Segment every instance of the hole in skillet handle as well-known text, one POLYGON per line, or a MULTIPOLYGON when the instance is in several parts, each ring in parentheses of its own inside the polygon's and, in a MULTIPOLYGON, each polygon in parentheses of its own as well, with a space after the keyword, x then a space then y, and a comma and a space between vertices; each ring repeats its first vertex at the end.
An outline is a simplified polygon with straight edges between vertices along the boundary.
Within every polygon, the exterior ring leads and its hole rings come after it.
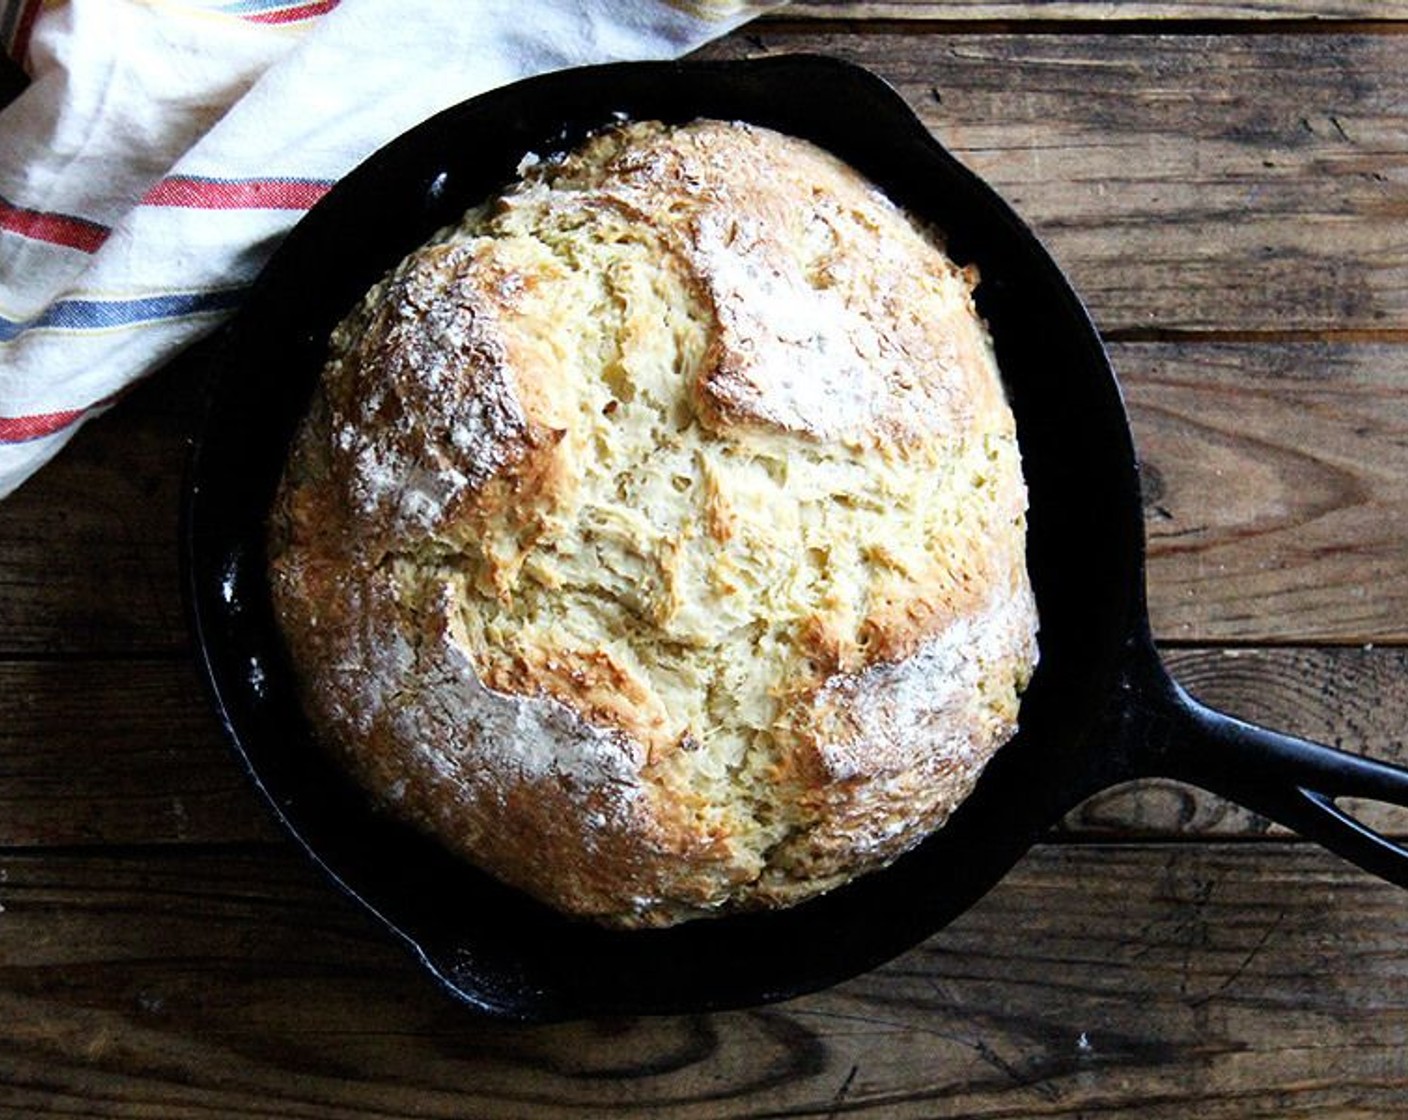
POLYGON ((1165 777, 1195 785, 1240 804, 1315 841, 1363 869, 1401 887, 1408 887, 1408 847, 1365 824, 1338 804, 1339 799, 1360 798, 1408 809, 1408 769, 1295 737, 1223 714, 1194 699, 1164 670, 1147 636, 1133 653, 1128 667, 1121 748, 1131 776, 1165 777))
POLYGON ((876 966, 924 939, 978 900, 1062 814, 1121 769, 1102 753, 1110 696, 1142 616, 1142 523, 1137 466, 1118 389, 1088 315, 1035 237, 992 191, 942 149, 894 91, 870 73, 832 59, 792 56, 736 63, 634 63, 563 72, 505 88, 446 111, 389 145, 341 182, 290 235, 222 341, 222 380, 193 463, 186 513, 186 564, 192 622, 212 697, 230 740, 282 823, 328 875, 411 948, 452 994, 485 1015, 518 1020, 689 1011, 753 1005, 816 990, 876 966), (624 933, 596 929, 550 911, 449 856, 437 844, 383 816, 313 741, 273 617, 265 571, 264 523, 288 446, 320 370, 327 333, 394 262, 512 178, 521 156, 570 144, 622 112, 636 119, 686 120, 701 116, 746 120, 811 139, 856 166, 917 216, 945 231, 954 258, 980 268, 979 308, 991 324, 1028 468, 1030 566, 1042 620, 1042 663, 1022 703, 1021 730, 989 766, 973 795, 938 834, 891 867, 792 910, 700 921, 667 930, 624 933))

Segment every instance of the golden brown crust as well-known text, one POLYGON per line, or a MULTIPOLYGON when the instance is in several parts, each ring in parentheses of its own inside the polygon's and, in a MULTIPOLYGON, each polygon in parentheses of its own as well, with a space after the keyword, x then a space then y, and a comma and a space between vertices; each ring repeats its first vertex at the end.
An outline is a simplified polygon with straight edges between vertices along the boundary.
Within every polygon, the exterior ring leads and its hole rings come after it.
POLYGON ((1035 662, 1035 614, 1022 556, 1023 490, 1013 431, 985 331, 972 308, 973 275, 951 264, 855 172, 808 144, 751 127, 701 121, 691 126, 630 125, 593 138, 580 152, 530 168, 523 183, 410 257, 338 328, 319 396, 296 441, 271 524, 271 574, 280 617, 321 735, 380 799, 496 875, 566 910, 618 925, 660 925, 737 906, 790 904, 891 860, 944 821, 1015 726, 1017 697, 1035 662))
POLYGON ((680 736, 671 731, 667 714, 658 698, 640 678, 607 651, 602 649, 567 652, 537 648, 513 654, 511 660, 491 666, 479 674, 487 687, 509 695, 546 696, 571 707, 591 724, 614 728, 647 747, 647 761, 657 762, 680 745, 680 736))

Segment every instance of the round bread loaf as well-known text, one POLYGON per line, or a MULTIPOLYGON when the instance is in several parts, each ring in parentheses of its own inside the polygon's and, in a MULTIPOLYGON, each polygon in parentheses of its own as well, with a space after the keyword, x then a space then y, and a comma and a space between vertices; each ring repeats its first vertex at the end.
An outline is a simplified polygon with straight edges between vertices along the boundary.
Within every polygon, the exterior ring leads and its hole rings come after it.
POLYGON ((655 926, 740 907, 789 905, 891 861, 944 822, 1015 727, 1020 693, 1036 664, 1036 612, 1024 564, 1025 494, 1014 430, 988 336, 970 298, 976 277, 954 265, 906 215, 844 163, 803 141, 747 125, 702 121, 680 127, 636 122, 601 133, 567 156, 524 159, 520 181, 404 260, 337 329, 315 401, 296 439, 271 522, 271 572, 275 604, 319 734, 378 799, 487 871, 562 909, 617 926, 655 926))

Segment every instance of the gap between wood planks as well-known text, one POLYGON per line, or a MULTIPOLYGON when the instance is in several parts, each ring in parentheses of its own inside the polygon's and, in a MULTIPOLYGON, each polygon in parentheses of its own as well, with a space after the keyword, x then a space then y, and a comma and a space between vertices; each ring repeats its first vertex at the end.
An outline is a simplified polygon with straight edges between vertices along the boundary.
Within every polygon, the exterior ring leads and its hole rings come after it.
POLYGON ((1129 343, 1284 345, 1325 343, 1344 344, 1408 344, 1408 328, 1237 329, 1201 328, 1119 327, 1099 332, 1103 343, 1110 345, 1129 343))
POLYGON ((1408 35, 1408 18, 1368 19, 1314 18, 1212 18, 1152 16, 1140 18, 1077 18, 1059 17, 989 18, 945 18, 938 16, 867 18, 826 13, 804 16, 788 7, 775 14, 762 16, 738 33, 763 51, 770 49, 765 37, 770 31, 781 35, 796 34, 843 33, 848 35, 905 34, 1052 36, 1146 36, 1223 37, 1290 36, 1408 35))

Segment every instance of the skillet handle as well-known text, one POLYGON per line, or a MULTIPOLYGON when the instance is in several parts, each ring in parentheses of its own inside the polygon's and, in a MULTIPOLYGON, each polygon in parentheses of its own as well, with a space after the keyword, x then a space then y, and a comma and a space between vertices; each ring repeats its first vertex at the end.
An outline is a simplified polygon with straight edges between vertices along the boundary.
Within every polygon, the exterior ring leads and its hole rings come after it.
POLYGON ((1288 827, 1385 880, 1408 888, 1408 848, 1359 821, 1335 802, 1342 797, 1361 797, 1408 808, 1408 770, 1270 730, 1223 714, 1196 701, 1166 674, 1154 687, 1141 690, 1144 738, 1140 771, 1146 776, 1162 776, 1196 785, 1234 801, 1288 827))

